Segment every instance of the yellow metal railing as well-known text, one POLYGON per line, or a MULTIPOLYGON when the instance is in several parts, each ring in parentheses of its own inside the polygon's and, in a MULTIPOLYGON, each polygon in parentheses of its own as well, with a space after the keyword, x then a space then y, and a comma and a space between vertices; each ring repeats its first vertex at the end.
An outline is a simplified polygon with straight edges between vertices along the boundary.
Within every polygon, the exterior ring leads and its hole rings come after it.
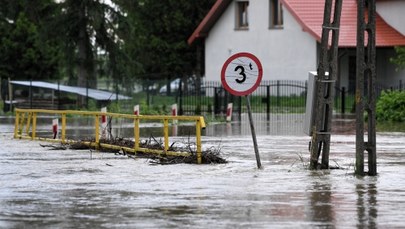
POLYGON ((191 154, 188 152, 179 152, 169 151, 169 120, 194 121, 196 128, 196 145, 197 163, 201 165, 201 154, 202 150, 201 141, 201 132, 202 128, 205 128, 205 122, 203 116, 188 116, 140 115, 123 114, 86 111, 64 110, 27 109, 21 109, 15 108, 16 113, 14 134, 14 138, 50 141, 65 143, 72 143, 77 141, 67 139, 66 134, 66 129, 67 115, 94 116, 94 132, 95 142, 88 142, 79 141, 82 143, 97 148, 102 147, 112 149, 122 149, 128 152, 136 153, 138 152, 170 155, 175 156, 187 156, 191 154), (117 118, 123 118, 132 119, 134 124, 134 148, 124 147, 110 144, 100 143, 100 118, 103 116, 117 118), (155 120, 163 122, 164 148, 163 150, 151 149, 140 147, 140 120, 155 120), (41 138, 36 136, 37 124, 37 114, 60 115, 61 117, 61 139, 41 138))

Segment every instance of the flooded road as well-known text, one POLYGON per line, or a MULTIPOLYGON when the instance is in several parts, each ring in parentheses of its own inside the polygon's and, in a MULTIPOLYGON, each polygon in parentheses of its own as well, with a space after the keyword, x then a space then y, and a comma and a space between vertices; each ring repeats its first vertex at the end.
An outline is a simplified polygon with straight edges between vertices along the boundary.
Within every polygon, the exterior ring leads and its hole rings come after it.
MULTIPOLYGON (((217 165, 193 165, 187 164, 165 165, 151 165, 147 159, 131 159, 124 156, 85 150, 50 150, 40 146, 41 142, 12 139, 12 134, 7 126, 0 127, 0 228, 192 228, 311 228, 315 227, 346 228, 401 228, 405 223, 403 215, 405 208, 405 133, 379 133, 377 137, 378 177, 354 177, 355 139, 354 135, 332 135, 330 165, 342 167, 334 170, 312 171, 307 169, 309 162, 308 144, 309 138, 298 131, 289 135, 277 135, 267 131, 264 124, 258 123, 259 129, 257 138, 263 169, 257 170, 251 136, 235 123, 228 125, 211 125, 207 127, 203 142, 203 148, 218 147, 229 163, 217 165)), ((182 141, 183 137, 171 137, 170 141, 182 141)))

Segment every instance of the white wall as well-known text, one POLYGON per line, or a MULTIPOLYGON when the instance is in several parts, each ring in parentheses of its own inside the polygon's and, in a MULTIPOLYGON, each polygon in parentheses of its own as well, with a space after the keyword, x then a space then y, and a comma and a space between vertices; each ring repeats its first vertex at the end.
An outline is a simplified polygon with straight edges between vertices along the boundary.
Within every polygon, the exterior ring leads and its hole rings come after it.
POLYGON ((405 36, 405 1, 403 0, 393 0, 389 1, 377 1, 376 4, 376 10, 381 17, 390 25, 403 35, 405 36))
POLYGON ((206 80, 212 80, 219 81, 221 69, 225 61, 232 55, 239 52, 249 52, 258 57, 263 66, 263 80, 307 80, 308 76, 308 71, 316 70, 316 40, 309 34, 303 31, 301 26, 297 23, 285 7, 283 11, 284 17, 284 29, 269 29, 269 0, 255 0, 249 2, 249 30, 235 30, 235 2, 231 3, 222 16, 212 28, 205 42, 205 70, 206 80))

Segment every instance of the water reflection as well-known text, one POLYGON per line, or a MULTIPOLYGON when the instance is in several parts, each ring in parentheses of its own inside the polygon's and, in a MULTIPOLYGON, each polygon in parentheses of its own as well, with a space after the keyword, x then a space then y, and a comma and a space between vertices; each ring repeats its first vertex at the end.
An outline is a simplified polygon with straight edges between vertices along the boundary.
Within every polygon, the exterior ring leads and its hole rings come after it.
MULTIPOLYGON (((263 119, 263 117, 256 117, 253 122, 254 122, 255 130, 257 135, 284 135, 303 136, 303 118, 304 118, 302 114, 273 114, 269 121, 263 119)), ((247 115, 243 115, 241 122, 235 122, 223 124, 223 123, 220 124, 208 125, 203 134, 207 136, 237 136, 250 135, 251 131, 247 115)))
POLYGON ((324 225, 329 225, 331 226, 335 225, 336 218, 335 217, 335 212, 334 205, 337 204, 335 199, 331 190, 331 183, 326 183, 315 182, 310 193, 310 205, 311 209, 310 212, 310 220, 314 222, 318 222, 324 225))
POLYGON ((377 204, 377 188, 375 183, 368 184, 356 184, 356 191, 358 196, 356 206, 357 204, 357 211, 358 221, 357 228, 377 228, 376 224, 376 220, 378 215, 377 204))

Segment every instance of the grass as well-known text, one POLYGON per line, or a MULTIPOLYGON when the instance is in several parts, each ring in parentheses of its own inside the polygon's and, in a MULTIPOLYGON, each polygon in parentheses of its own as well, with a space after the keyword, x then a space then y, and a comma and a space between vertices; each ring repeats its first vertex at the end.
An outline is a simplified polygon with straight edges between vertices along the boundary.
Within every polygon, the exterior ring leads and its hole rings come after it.
POLYGON ((392 122, 382 121, 378 121, 376 127, 377 131, 380 132, 405 132, 405 122, 392 122))

